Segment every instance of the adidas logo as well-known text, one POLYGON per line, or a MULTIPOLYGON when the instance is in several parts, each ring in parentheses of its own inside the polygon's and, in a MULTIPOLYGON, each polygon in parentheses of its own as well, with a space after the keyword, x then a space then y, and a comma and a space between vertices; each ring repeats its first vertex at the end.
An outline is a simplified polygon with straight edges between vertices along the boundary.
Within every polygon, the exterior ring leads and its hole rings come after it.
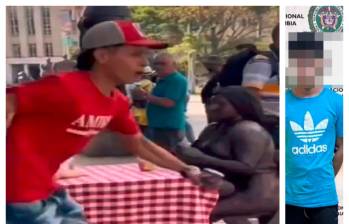
POLYGON ((327 152, 327 146, 326 144, 322 145, 318 145, 314 144, 310 146, 306 145, 301 146, 303 147, 292 147, 292 153, 296 155, 313 154, 319 153, 323 153, 327 152))
POLYGON ((307 111, 304 117, 304 125, 303 127, 297 123, 293 121, 290 121, 291 128, 294 133, 298 139, 305 143, 310 143, 318 141, 323 135, 327 128, 328 124, 328 119, 324 119, 321 121, 314 127, 314 124, 313 119, 309 111, 307 111))

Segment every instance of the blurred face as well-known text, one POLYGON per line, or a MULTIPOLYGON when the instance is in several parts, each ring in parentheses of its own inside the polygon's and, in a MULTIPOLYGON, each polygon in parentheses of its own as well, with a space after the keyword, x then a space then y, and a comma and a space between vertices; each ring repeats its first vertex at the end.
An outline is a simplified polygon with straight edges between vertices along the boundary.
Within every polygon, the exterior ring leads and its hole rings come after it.
POLYGON ((135 82, 139 80, 143 77, 144 73, 144 67, 146 66, 148 49, 143 47, 129 46, 121 46, 117 47, 113 47, 102 49, 97 49, 102 51, 97 54, 96 58, 100 65, 100 67, 111 79, 116 81, 117 84, 126 84, 135 82))
POLYGON ((212 96, 209 103, 208 102, 207 111, 208 115, 213 122, 218 122, 226 120, 233 120, 239 117, 240 117, 240 115, 232 104, 224 97, 220 95, 216 95, 212 96))
POLYGON ((176 70, 175 64, 172 58, 168 57, 159 57, 155 59, 153 65, 154 69, 157 73, 159 77, 164 77, 172 73, 176 70))
POLYGON ((316 56, 317 52, 312 50, 299 50, 291 53, 296 57, 294 57, 289 59, 290 61, 289 65, 290 64, 297 68, 297 85, 298 87, 307 88, 313 88, 317 86, 322 85, 323 72, 324 68, 324 61, 322 57, 318 57, 316 56))

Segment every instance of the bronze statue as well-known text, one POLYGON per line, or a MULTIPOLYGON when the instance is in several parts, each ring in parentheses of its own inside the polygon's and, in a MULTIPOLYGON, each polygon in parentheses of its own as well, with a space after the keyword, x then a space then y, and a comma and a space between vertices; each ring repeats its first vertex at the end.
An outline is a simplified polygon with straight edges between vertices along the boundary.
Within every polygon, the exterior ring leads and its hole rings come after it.
POLYGON ((197 140, 189 148, 183 145, 179 145, 176 152, 179 157, 188 163, 197 165, 201 168, 209 168, 214 169, 224 174, 224 180, 219 191, 220 197, 216 207, 213 211, 211 217, 212 221, 223 219, 227 223, 248 223, 248 217, 256 217, 260 218, 260 223, 266 223, 277 213, 278 207, 278 167, 275 161, 275 147, 271 136, 263 126, 263 121, 264 117, 259 100, 248 90, 242 87, 236 86, 232 86, 218 89, 208 104, 207 111, 212 119, 213 123, 209 124, 202 132, 197 140))

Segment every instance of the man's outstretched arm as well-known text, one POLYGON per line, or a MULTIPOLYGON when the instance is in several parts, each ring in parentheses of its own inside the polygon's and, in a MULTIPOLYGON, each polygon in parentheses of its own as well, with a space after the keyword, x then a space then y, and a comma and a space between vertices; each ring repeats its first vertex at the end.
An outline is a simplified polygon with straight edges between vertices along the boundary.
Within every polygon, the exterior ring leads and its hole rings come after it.
POLYGON ((181 171, 188 166, 183 162, 178 159, 166 150, 146 139, 145 140, 144 136, 140 133, 133 135, 129 135, 119 134, 122 145, 128 150, 134 154, 140 157, 150 161, 162 167, 177 171, 181 171))

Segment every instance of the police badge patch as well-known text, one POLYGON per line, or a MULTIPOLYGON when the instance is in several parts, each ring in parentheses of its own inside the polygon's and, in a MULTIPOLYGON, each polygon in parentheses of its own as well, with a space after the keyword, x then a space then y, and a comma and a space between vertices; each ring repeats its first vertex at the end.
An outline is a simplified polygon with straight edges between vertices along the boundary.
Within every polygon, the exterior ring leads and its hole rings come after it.
POLYGON ((308 15, 309 28, 310 26, 311 31, 316 32, 343 32, 343 7, 341 6, 311 6, 308 15))

